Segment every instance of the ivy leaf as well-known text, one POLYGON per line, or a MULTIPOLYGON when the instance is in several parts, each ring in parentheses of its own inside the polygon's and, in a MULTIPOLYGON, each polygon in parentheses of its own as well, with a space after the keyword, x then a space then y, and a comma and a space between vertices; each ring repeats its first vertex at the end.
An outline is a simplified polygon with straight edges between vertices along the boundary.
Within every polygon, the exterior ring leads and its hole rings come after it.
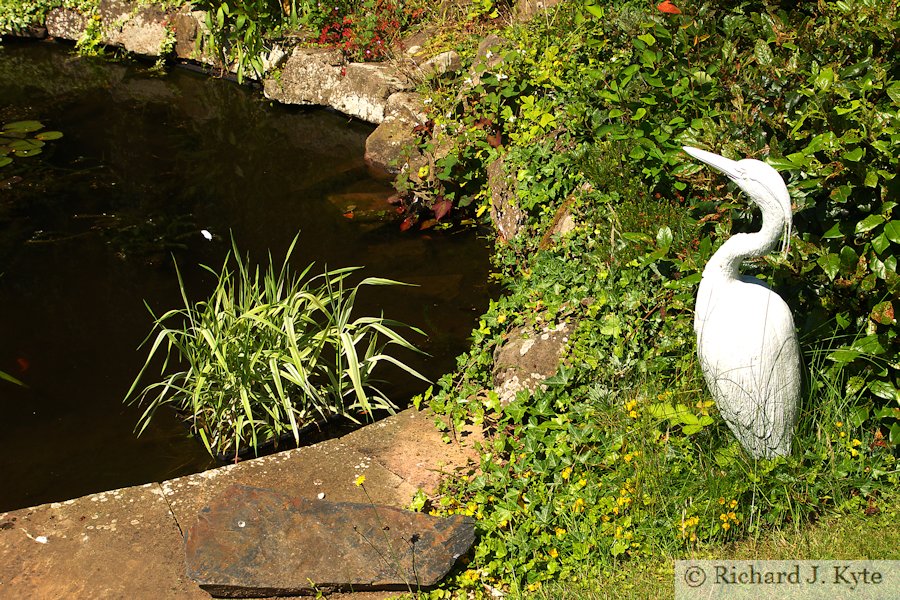
POLYGON ((872 214, 856 224, 855 231, 856 234, 862 234, 870 231, 885 221, 885 219, 882 215, 872 214))
POLYGON ((829 278, 830 280, 834 280, 839 271, 840 265, 840 257, 834 253, 829 253, 828 255, 819 257, 817 263, 823 270, 829 278))
POLYGON ((864 157, 865 153, 864 148, 860 147, 857 147, 852 150, 842 154, 843 159, 853 162, 858 162, 864 157))
POLYGON ((900 391, 888 382, 879 380, 869 381, 867 388, 875 395, 886 400, 892 400, 896 402, 900 402, 900 391))
POLYGON ((893 220, 885 224, 884 229, 884 234, 887 239, 896 244, 900 244, 900 220, 893 220))

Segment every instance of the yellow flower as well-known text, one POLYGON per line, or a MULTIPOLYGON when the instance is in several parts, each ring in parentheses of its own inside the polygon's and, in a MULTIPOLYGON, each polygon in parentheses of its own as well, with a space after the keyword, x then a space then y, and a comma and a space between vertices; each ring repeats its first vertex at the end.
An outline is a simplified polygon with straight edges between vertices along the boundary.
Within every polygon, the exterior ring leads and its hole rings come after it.
POLYGON ((551 548, 548 553, 550 557, 554 558, 558 557, 558 553, 559 554, 556 548, 551 548))
POLYGON ((729 504, 731 508, 735 508, 738 504, 738 503, 736 499, 732 499, 734 500, 731 500, 730 504, 729 504))
POLYGON ((567 467, 565 468, 564 468, 561 475, 564 480, 567 480, 570 476, 572 472, 572 468, 571 467, 567 467))
POLYGON ((358 486, 362 486, 364 483, 366 479, 365 475, 360 475, 355 481, 355 485, 358 486))
POLYGON ((578 498, 575 502, 574 507, 575 512, 580 512, 584 510, 585 502, 582 498, 578 498))
POLYGON ((724 522, 725 522, 728 520, 728 516, 724 513, 722 513, 719 518, 724 522))
POLYGON ((846 436, 845 432, 841 431, 839 434, 840 439, 841 438, 844 438, 846 436))
POLYGON ((723 530, 727 530, 726 531, 730 529, 730 523, 726 522, 722 525, 723 530))
POLYGON ((557 527, 555 530, 555 533, 558 538, 562 538, 566 533, 566 529, 557 527))
POLYGON ((634 456, 630 453, 627 454, 623 456, 623 458, 626 463, 630 462, 634 456))
POLYGON ((855 447, 856 447, 860 446, 862 442, 858 439, 855 439, 855 438, 851 441, 851 445, 855 447))
POLYGON ((499 314, 497 318, 497 323, 501 324, 505 322, 507 318, 505 314, 499 314))
POLYGON ((587 484, 587 482, 585 478, 581 478, 576 484, 579 489, 585 487, 587 484))
POLYGON ((726 499, 724 497, 720 497, 718 501, 718 502, 720 505, 724 505, 726 503, 726 499))
POLYGON ((853 457, 857 457, 859 454, 858 450, 854 449, 856 448, 851 448, 850 452, 853 457))
POLYGON ((527 586, 528 591, 535 591, 541 588, 541 584, 542 585, 540 581, 537 581, 527 586))
POLYGON ((428 165, 424 165, 418 169, 418 177, 421 179, 425 179, 428 175, 430 170, 428 165))
POLYGON ((732 511, 728 513, 728 517, 732 520, 737 520, 736 513, 732 511))
POLYGON ((629 413, 629 416, 634 419, 636 419, 638 418, 638 414, 635 410, 631 410, 629 413))
POLYGON ((843 426, 843 423, 841 421, 837 421, 835 424, 837 428, 838 427, 839 428, 843 426))

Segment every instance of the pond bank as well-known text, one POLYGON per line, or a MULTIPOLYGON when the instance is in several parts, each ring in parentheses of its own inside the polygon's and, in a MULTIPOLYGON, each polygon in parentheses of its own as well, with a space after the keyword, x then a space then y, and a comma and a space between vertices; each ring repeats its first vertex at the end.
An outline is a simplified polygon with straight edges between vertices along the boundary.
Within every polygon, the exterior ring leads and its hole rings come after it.
MULTIPOLYGON (((0 589, 5 597, 101 598, 106 597, 209 598, 208 594, 185 576, 182 534, 193 524, 199 511, 234 483, 265 488, 293 497, 376 504, 407 508, 418 489, 433 494, 442 473, 469 471, 477 464, 476 435, 460 436, 462 440, 446 445, 429 412, 410 409, 337 439, 172 480, 125 488, 0 514, 0 589), (360 475, 365 475, 364 487, 354 484, 360 475)), ((386 591, 330 596, 334 598, 374 599, 394 596, 386 591)))

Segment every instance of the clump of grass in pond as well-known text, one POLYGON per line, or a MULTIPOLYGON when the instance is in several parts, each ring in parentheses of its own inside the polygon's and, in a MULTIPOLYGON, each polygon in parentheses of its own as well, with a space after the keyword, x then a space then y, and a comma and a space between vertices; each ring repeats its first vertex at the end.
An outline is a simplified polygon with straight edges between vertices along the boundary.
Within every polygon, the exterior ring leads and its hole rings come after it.
POLYGON ((243 448, 257 451, 260 445, 290 433, 298 444, 301 428, 322 417, 343 415, 355 420, 354 412, 369 416, 376 410, 394 411, 395 404, 373 384, 372 372, 380 363, 391 363, 424 380, 422 375, 385 351, 391 346, 416 350, 396 329, 409 326, 381 317, 351 317, 359 288, 371 285, 403 285, 396 281, 371 277, 350 288, 346 279, 360 267, 342 268, 307 278, 312 264, 298 274, 289 270, 288 261, 297 241, 295 237, 280 268, 277 272, 270 254, 266 273, 251 269, 248 258, 242 261, 235 245, 219 272, 204 266, 219 279, 210 299, 191 305, 178 272, 184 307, 156 316, 148 358, 126 396, 126 403, 147 405, 136 427, 139 436, 159 408, 170 403, 190 423, 191 431, 200 437, 210 454, 236 457, 243 448), (139 381, 154 357, 164 352, 163 374, 171 360, 187 367, 137 391, 139 381), (229 268, 233 257, 236 269, 229 268))
POLYGON ((41 122, 32 120, 5 123, 0 131, 0 167, 11 164, 14 157, 18 158, 34 156, 42 153, 45 141, 55 140, 64 136, 60 131, 40 131, 45 127, 41 122))

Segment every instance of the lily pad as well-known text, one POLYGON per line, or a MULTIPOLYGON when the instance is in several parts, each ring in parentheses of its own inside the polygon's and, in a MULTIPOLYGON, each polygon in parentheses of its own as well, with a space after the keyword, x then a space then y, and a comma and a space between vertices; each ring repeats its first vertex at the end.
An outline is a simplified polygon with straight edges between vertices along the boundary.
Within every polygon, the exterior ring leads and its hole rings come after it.
POLYGON ((0 167, 4 167, 12 162, 11 158, 7 156, 0 156, 0 167))
POLYGON ((2 127, 4 132, 20 132, 24 133, 36 131, 42 129, 44 126, 40 121, 27 120, 25 121, 18 121, 6 124, 2 127))
POLYGON ((25 139, 21 140, 15 140, 7 145, 10 149, 16 152, 39 149, 44 146, 44 142, 36 140, 30 140, 25 139))
POLYGON ((41 132, 35 135, 36 140, 42 140, 46 141, 55 140, 63 137, 63 133, 58 131, 44 131, 46 132, 41 132))
POLYGON ((28 157, 37 155, 42 153, 42 148, 34 148, 36 149, 17 150, 13 151, 16 157, 28 157))

